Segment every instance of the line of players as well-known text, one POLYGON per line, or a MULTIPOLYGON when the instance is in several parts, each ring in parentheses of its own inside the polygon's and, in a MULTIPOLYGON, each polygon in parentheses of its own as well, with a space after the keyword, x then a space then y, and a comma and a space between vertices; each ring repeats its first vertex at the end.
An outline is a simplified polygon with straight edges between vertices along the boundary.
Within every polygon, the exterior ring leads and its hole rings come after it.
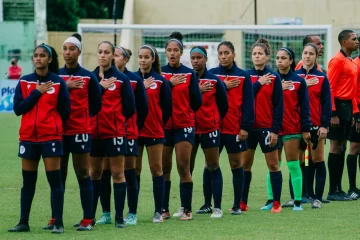
MULTIPOLYGON (((14 110, 17 115, 22 115, 20 133, 19 156, 22 160, 23 184, 21 191, 21 215, 19 223, 8 232, 29 232, 29 215, 36 184, 38 164, 42 155, 51 192, 52 219, 45 228, 55 233, 64 233, 62 217, 69 156, 72 152, 73 164, 79 184, 83 218, 75 227, 80 231, 88 231, 96 224, 112 224, 110 212, 111 176, 115 203, 115 227, 120 228, 137 224, 137 208, 143 150, 146 146, 150 168, 153 179, 154 211, 153 222, 158 223, 170 218, 169 201, 171 185, 172 155, 175 147, 176 162, 180 180, 181 207, 173 216, 185 221, 192 219, 192 196, 193 190, 192 173, 199 144, 203 149, 206 160, 203 175, 204 204, 196 213, 212 213, 211 218, 223 218, 221 207, 223 182, 219 162, 219 153, 226 147, 233 178, 234 203, 229 212, 234 216, 248 210, 247 203, 251 179, 251 171, 256 147, 259 143, 269 168, 268 181, 268 200, 262 209, 277 213, 283 211, 280 203, 282 180, 279 160, 283 148, 290 174, 293 203, 286 203, 296 210, 303 210, 302 201, 303 173, 299 159, 304 159, 304 151, 309 146, 313 172, 309 179, 316 175, 316 184, 312 207, 321 208, 326 176, 324 157, 324 146, 328 130, 340 132, 332 135, 331 141, 340 140, 344 122, 343 118, 348 115, 348 98, 355 99, 356 85, 348 84, 347 89, 336 90, 337 84, 331 85, 326 76, 316 63, 316 58, 322 54, 322 43, 318 36, 306 36, 301 60, 295 73, 295 53, 289 48, 280 48, 276 54, 277 73, 266 66, 272 52, 266 39, 260 39, 253 44, 252 51, 253 70, 245 71, 239 68, 234 61, 236 55, 233 43, 226 41, 218 45, 219 67, 210 70, 206 70, 207 52, 202 46, 196 46, 190 51, 193 70, 182 65, 179 60, 183 52, 182 34, 175 32, 170 35, 165 47, 168 64, 160 68, 159 54, 152 45, 143 45, 138 52, 139 71, 132 73, 125 67, 132 55, 131 51, 122 47, 116 47, 108 41, 101 42, 97 47, 98 67, 91 73, 77 63, 82 49, 81 36, 75 33, 63 43, 64 68, 58 69, 57 55, 53 47, 43 44, 35 48, 33 58, 35 73, 21 77, 14 98, 14 110), (95 222, 97 203, 100 196, 103 212, 99 221, 95 222), (129 215, 123 216, 126 194, 128 198, 129 215), (211 203, 214 199, 214 210, 211 203)), ((339 77, 339 72, 343 67, 339 59, 347 59, 358 47, 356 35, 351 31, 344 30, 338 35, 342 49, 329 64, 329 76, 339 77), (337 60, 336 68, 330 64, 337 60)), ((329 165, 330 181, 330 194, 340 197, 341 190, 334 179, 335 188, 331 184, 332 176, 340 176, 329 165)), ((350 130, 353 116, 358 113, 357 105, 350 100, 350 121, 346 121, 346 129, 350 130)), ((353 134, 359 133, 360 125, 357 118, 353 134)), ((352 78, 345 73, 343 78, 352 78)))

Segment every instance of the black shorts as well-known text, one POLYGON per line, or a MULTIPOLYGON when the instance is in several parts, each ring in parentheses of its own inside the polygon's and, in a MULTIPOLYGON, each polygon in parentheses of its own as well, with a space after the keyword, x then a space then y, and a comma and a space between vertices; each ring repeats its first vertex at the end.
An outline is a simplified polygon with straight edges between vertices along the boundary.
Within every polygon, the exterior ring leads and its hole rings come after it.
POLYGON ((64 135, 63 138, 64 153, 70 153, 77 154, 81 154, 90 152, 91 148, 91 138, 90 134, 77 134, 75 135, 64 135))
POLYGON ((189 128, 178 129, 174 130, 165 130, 165 146, 173 146, 178 143, 183 141, 187 141, 191 143, 192 144, 194 144, 195 134, 194 128, 193 127, 189 127, 189 128))
POLYGON ((204 149, 218 147, 220 146, 220 134, 219 130, 216 130, 216 131, 208 133, 198 134, 195 135, 195 144, 201 144, 201 148, 204 149))
POLYGON ((251 149, 256 149, 259 143, 263 153, 268 153, 278 149, 281 147, 281 139, 279 135, 277 143, 274 147, 270 147, 269 145, 270 141, 269 140, 271 131, 269 130, 271 129, 255 129, 257 130, 253 130, 249 131, 248 140, 247 138, 248 148, 251 149))
POLYGON ((138 140, 138 145, 143 147, 144 146, 148 147, 151 146, 159 144, 164 144, 165 140, 164 138, 153 138, 143 137, 139 137, 138 140))
POLYGON ((125 137, 114 137, 116 138, 100 139, 92 139, 91 150, 90 155, 93 157, 114 157, 127 154, 127 141, 125 137))
POLYGON ((351 132, 349 137, 349 141, 351 142, 360 143, 360 133, 357 133, 356 130, 355 123, 354 125, 351 129, 351 132))
POLYGON ((127 142, 127 152, 126 156, 138 156, 138 140, 136 139, 128 139, 127 142))
POLYGON ((340 126, 337 128, 332 128, 330 125, 329 130, 327 137, 328 139, 333 140, 340 140, 340 141, 344 140, 348 140, 350 137, 350 136, 352 129, 352 121, 347 121, 340 118, 340 126))
POLYGON ((248 150, 247 141, 239 141, 239 135, 227 134, 221 134, 220 137, 220 151, 221 153, 224 147, 225 147, 228 154, 231 154, 238 153, 248 150))
POLYGON ((42 155, 42 158, 59 157, 63 156, 63 142, 59 140, 55 141, 50 141, 38 143, 32 142, 27 142, 21 141, 19 144, 19 151, 18 156, 25 159, 39 161, 42 155))

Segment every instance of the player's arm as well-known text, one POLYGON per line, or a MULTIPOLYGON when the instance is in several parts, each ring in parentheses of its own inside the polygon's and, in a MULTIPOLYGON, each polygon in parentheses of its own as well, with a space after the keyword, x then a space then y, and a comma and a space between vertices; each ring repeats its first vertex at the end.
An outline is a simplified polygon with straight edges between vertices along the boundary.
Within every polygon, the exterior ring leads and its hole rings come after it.
POLYGON ((301 79, 300 84, 299 92, 298 96, 298 100, 300 105, 300 110, 301 126, 302 132, 310 132, 310 127, 311 129, 312 123, 310 117, 310 113, 309 98, 308 91, 306 83, 304 79, 301 79))
POLYGON ((248 131, 251 129, 254 124, 255 119, 254 104, 254 98, 253 85, 249 76, 250 75, 246 75, 244 80, 243 87, 242 91, 243 91, 242 115, 241 129, 248 131))
POLYGON ((330 124, 332 113, 332 103, 330 87, 329 81, 326 76, 325 76, 324 80, 322 84, 321 93, 321 100, 320 98, 322 108, 321 119, 321 127, 327 128, 331 125, 330 124))
POLYGON ((280 77, 277 73, 276 75, 276 79, 274 80, 273 97, 273 123, 272 127, 271 132, 278 134, 279 131, 282 125, 283 117, 284 113, 283 94, 282 86, 280 77))
POLYGON ((68 88, 64 80, 62 79, 60 79, 60 89, 58 99, 57 110, 61 118, 64 124, 69 117, 70 115, 70 97, 68 88))
POLYGON ((219 112, 220 117, 221 121, 226 115, 228 111, 228 100, 227 96, 226 87, 224 83, 218 78, 215 79, 217 79, 216 84, 216 101, 219 112))
POLYGON ((135 95, 135 103, 137 115, 137 122, 139 131, 141 130, 144 124, 146 117, 148 114, 148 102, 144 84, 142 80, 140 79, 138 79, 136 85, 134 93, 135 95))
POLYGON ((201 94, 197 78, 195 72, 192 72, 190 80, 189 90, 190 98, 190 106, 195 113, 201 106, 202 102, 202 94, 201 94))
POLYGON ((168 81, 164 79, 160 90, 160 106, 162 110, 162 116, 163 124, 165 125, 168 121, 170 118, 172 114, 172 94, 170 85, 169 81, 168 81))
POLYGON ((343 65, 343 61, 337 58, 332 58, 329 63, 328 66, 328 71, 327 75, 329 80, 330 86, 331 95, 332 109, 332 116, 337 116, 335 104, 334 99, 334 95, 338 80, 340 76, 342 67, 343 65))
POLYGON ((130 82, 130 81, 127 76, 123 75, 122 77, 123 79, 122 88, 121 86, 122 105, 122 112, 126 119, 126 120, 132 117, 132 116, 135 112, 135 103, 134 94, 131 87, 130 82))
POLYGON ((16 87, 14 97, 14 104, 13 109, 16 115, 19 116, 29 111, 35 106, 42 94, 41 93, 39 90, 35 89, 31 92, 29 96, 24 99, 22 93, 20 81, 19 81, 16 87))
POLYGON ((101 110, 102 104, 102 99, 101 86, 97 80, 94 74, 91 74, 90 77, 88 90, 89 100, 89 106, 90 116, 94 116, 95 115, 101 110))

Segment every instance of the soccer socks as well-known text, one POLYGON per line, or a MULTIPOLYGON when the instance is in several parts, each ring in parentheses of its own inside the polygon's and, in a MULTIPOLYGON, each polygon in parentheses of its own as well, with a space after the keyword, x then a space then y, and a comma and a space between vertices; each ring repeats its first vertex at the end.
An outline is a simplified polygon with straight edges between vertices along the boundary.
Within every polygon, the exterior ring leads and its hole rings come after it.
POLYGON ((123 213, 125 202, 126 197, 127 183, 125 182, 121 183, 113 183, 114 193, 115 211, 116 211, 115 216, 115 220, 119 220, 119 219, 123 218, 123 213))
POLYGON ((211 176, 210 171, 206 168, 204 168, 203 175, 203 192, 205 201, 205 205, 210 206, 211 206, 212 194, 212 189, 211 176))
POLYGON ((92 219, 94 219, 96 215, 98 201, 101 191, 101 180, 92 180, 93 190, 93 212, 92 219))
POLYGON ((93 186, 90 177, 88 177, 84 179, 79 179, 78 177, 78 182, 80 190, 80 197, 83 210, 83 218, 86 219, 92 219, 93 211, 93 186))
POLYGON ((315 167, 313 161, 309 159, 309 166, 305 167, 306 169, 306 178, 305 183, 306 185, 303 185, 304 190, 302 191, 306 193, 307 193, 308 196, 313 197, 314 197, 314 189, 315 171, 315 167), (305 188, 304 186, 306 186, 306 188, 305 188))
POLYGON ((127 184, 127 196, 129 211, 129 213, 135 214, 137 213, 138 199, 138 186, 136 176, 136 170, 134 169, 130 169, 124 171, 127 184))
POLYGON ((180 204, 184 207, 184 211, 192 211, 192 200, 193 186, 193 182, 186 182, 184 183, 180 183, 180 197, 182 201, 180 202, 183 204, 180 204))
POLYGON ((281 197, 282 185, 282 175, 281 171, 277 171, 279 172, 270 172, 270 178, 273 194, 273 200, 276 201, 280 202, 281 197))
MULTIPOLYGON (((267 190, 268 200, 272 200, 271 201, 273 200, 273 195, 271 183, 270 178, 270 170, 267 175, 267 190)), ((281 161, 279 161, 279 168, 281 168, 281 161)), ((290 184, 290 186, 292 190, 292 186, 290 184)))
POLYGON ((51 190, 51 199, 53 203, 54 212, 54 216, 56 220, 56 224, 58 224, 62 225, 63 216, 64 198, 64 190, 62 182, 61 174, 61 170, 57 170, 53 171, 47 171, 46 174, 51 190))
POLYGON ((340 156, 339 154, 331 153, 329 153, 328 158, 328 162, 329 180, 329 194, 332 194, 336 192, 337 188, 337 163, 338 159, 340 156))
MULTIPOLYGON (((241 196, 240 196, 242 201, 243 201, 246 205, 248 200, 249 194, 249 192, 252 175, 252 172, 244 171, 243 170, 243 168, 238 168, 240 173, 240 171, 243 172, 244 179, 244 185, 243 190, 241 196)), ((234 194, 236 191, 235 192, 234 177, 234 170, 236 169, 231 169, 231 171, 233 171, 233 176, 234 194)), ((237 204, 235 201, 235 198, 234 201, 234 205, 237 206, 240 204, 240 200, 237 204)), ((240 187, 241 189, 241 184, 237 187, 240 187)))
POLYGON ((337 162, 338 165, 337 170, 338 168, 337 175, 337 185, 338 191, 342 191, 342 177, 344 169, 345 161, 345 155, 346 149, 340 153, 340 154, 339 158, 337 162))
POLYGON ((287 163, 288 167, 291 177, 291 182, 293 187, 294 195, 294 200, 297 201, 301 201, 302 199, 302 172, 300 166, 299 160, 295 160, 297 161, 288 161, 287 163))
POLYGON ((352 190, 356 188, 356 181, 357 163, 357 155, 349 155, 351 154, 347 155, 347 166, 349 182, 349 189, 352 190))
POLYGON ((326 180, 326 168, 325 163, 324 161, 320 161, 322 162, 313 163, 313 165, 316 175, 315 197, 319 200, 322 201, 323 194, 325 186, 326 180))
POLYGON ((153 185, 153 194, 155 206, 155 212, 161 213, 162 211, 165 188, 165 184, 164 177, 162 174, 162 176, 154 177, 152 177, 153 185))
POLYGON ((35 193, 37 178, 38 172, 36 171, 28 171, 22 170, 23 181, 23 185, 21 189, 21 200, 20 198, 21 210, 20 223, 28 225, 30 211, 33 199, 35 193))
POLYGON ((305 162, 301 163, 300 164, 300 160, 299 162, 302 175, 302 194, 301 192, 302 197, 306 195, 307 194, 307 190, 306 187, 307 187, 306 183, 307 169, 305 167, 305 162))
POLYGON ((141 175, 136 175, 137 182, 138 188, 139 193, 140 191, 140 181, 141 175))
POLYGON ((107 169, 105 170, 103 170, 103 172, 101 180, 101 191, 100 200, 102 207, 102 211, 105 212, 110 212, 111 210, 110 205, 111 207, 111 176, 112 178, 111 171, 107 169))
MULTIPOLYGON (((222 209, 221 208, 222 195, 223 187, 223 180, 222 173, 220 168, 217 168, 217 169, 210 172, 211 178, 211 186, 213 191, 214 201, 214 208, 222 209)), ((241 186, 240 184, 240 189, 238 190, 240 193, 241 195, 241 186)), ((240 198, 238 195, 238 202, 240 202, 240 198)))
POLYGON ((163 200, 163 210, 164 208, 167 212, 169 209, 169 201, 170 195, 171 185, 171 181, 165 181, 164 199, 163 200))

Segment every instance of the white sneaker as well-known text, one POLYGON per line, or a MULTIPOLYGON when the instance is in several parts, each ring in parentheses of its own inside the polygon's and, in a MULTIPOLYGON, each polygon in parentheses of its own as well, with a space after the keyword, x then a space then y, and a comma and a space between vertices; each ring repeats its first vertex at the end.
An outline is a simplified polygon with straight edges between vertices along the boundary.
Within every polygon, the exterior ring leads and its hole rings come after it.
POLYGON ((184 212, 184 208, 182 207, 181 206, 178 210, 179 211, 175 213, 174 212, 173 217, 182 217, 184 212))
POLYGON ((164 222, 162 215, 160 213, 156 212, 154 215, 153 219, 153 223, 159 223, 164 222))
POLYGON ((213 212, 211 216, 211 218, 222 218, 223 217, 223 213, 221 209, 217 208, 214 208, 213 212))

